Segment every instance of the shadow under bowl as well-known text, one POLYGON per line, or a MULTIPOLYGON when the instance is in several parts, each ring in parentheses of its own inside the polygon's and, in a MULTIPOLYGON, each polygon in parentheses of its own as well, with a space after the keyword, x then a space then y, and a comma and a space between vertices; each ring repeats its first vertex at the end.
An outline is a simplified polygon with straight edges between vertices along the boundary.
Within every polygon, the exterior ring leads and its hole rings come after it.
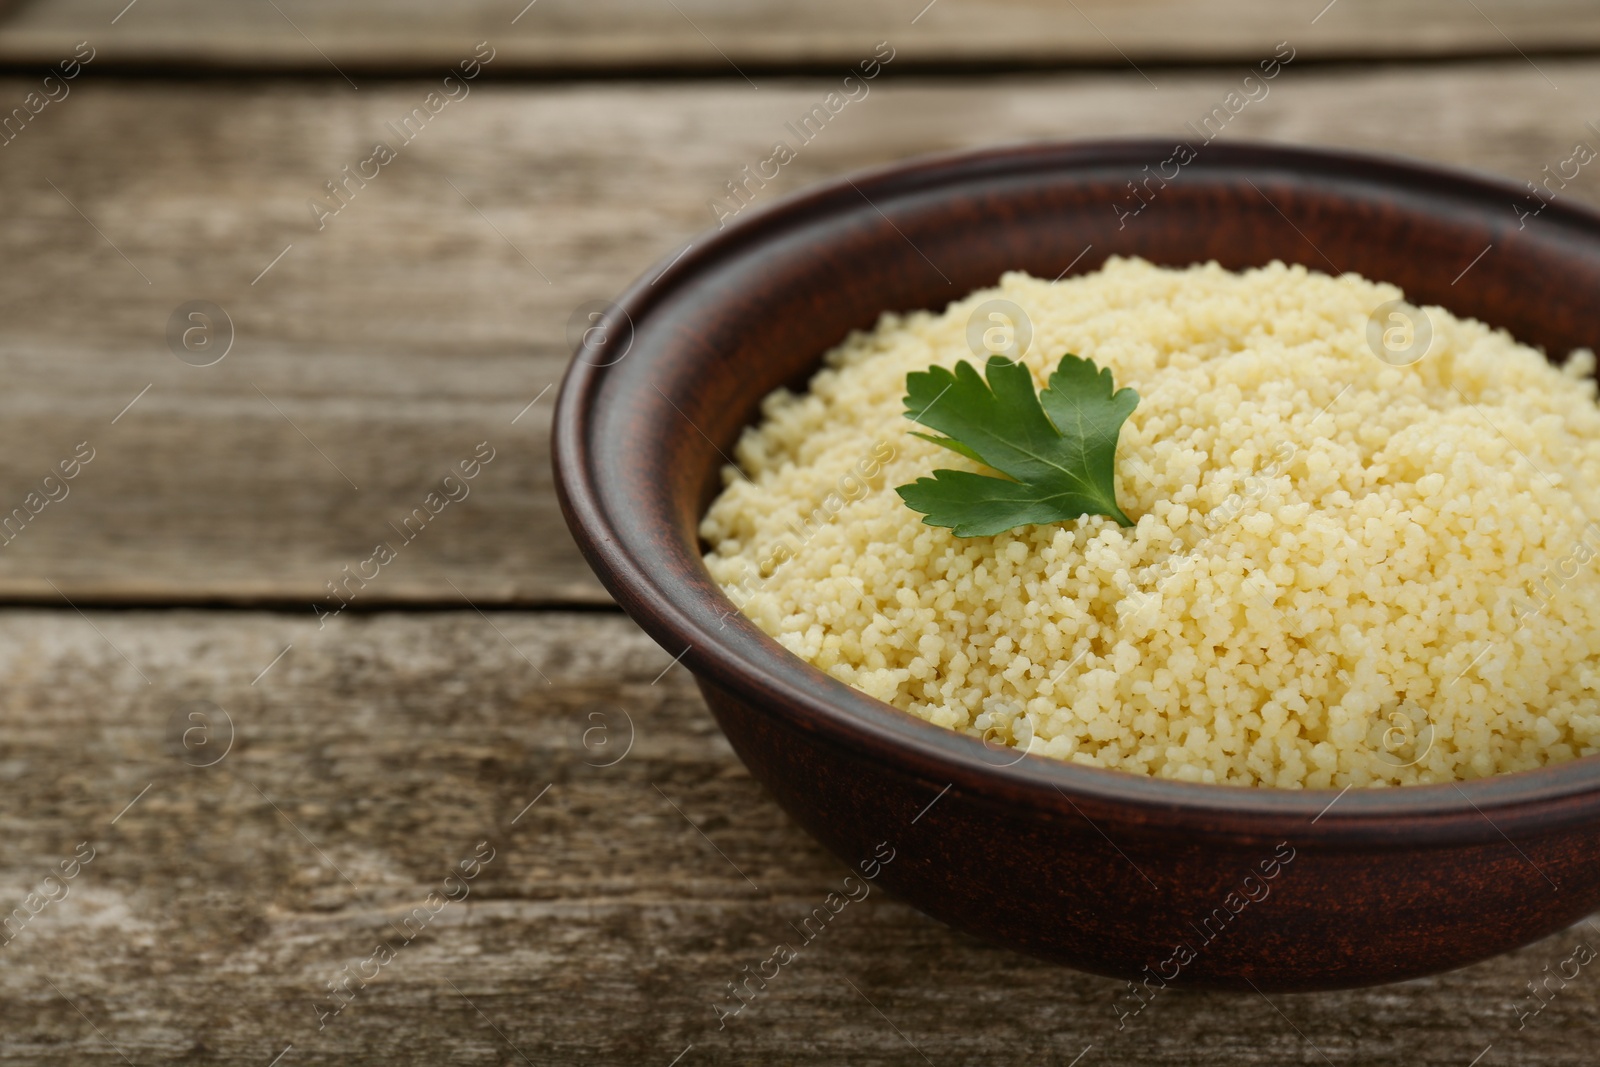
POLYGON ((854 870, 958 930, 1091 972, 1148 983, 1270 991, 1328 989, 1399 980, 1456 967, 1520 946, 1572 924, 1600 904, 1600 757, 1455 785, 1300 791, 1178 783, 995 750, 863 695, 793 656, 737 612, 704 569, 696 528, 734 443, 775 387, 803 387, 825 351, 887 310, 937 309, 1017 268, 1045 278, 1094 270, 1115 253, 1178 267, 1212 259, 1234 270, 1278 261, 1398 283, 1412 300, 1480 319, 1556 356, 1599 341, 1593 305, 1600 288, 1600 215, 1557 202, 1520 226, 1517 210, 1537 206, 1511 185, 1410 161, 1265 145, 1207 145, 1179 168, 1166 141, 1029 144, 913 161, 821 185, 703 236, 636 282, 584 337, 560 393, 553 434, 556 480, 566 518, 585 556, 618 602, 670 655, 683 657, 738 755, 789 814, 854 870))

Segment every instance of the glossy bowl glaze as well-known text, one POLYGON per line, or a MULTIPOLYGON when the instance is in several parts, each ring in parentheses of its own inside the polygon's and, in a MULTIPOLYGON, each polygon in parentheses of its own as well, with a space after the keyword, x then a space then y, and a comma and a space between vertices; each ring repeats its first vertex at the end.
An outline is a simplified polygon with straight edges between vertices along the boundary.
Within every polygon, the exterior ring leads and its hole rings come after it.
POLYGON ((1339 791, 1300 791, 1182 784, 996 750, 864 696, 792 655, 736 612, 705 571, 696 527, 741 429, 757 419, 759 401, 777 386, 803 387, 825 351, 887 310, 937 309, 1017 268, 1047 278, 1094 270, 1111 254, 1135 254, 1168 266, 1214 259, 1235 270, 1277 260, 1398 283, 1413 300, 1481 319, 1555 355, 1600 341, 1600 215, 1559 202, 1523 221, 1530 202, 1512 185, 1409 161, 1267 145, 1211 144, 1180 168, 1167 141, 1028 144, 910 162, 817 186, 700 237, 641 277, 583 339, 560 394, 554 429, 554 472, 567 520, 589 562, 623 609, 692 671, 735 751, 787 812, 844 861, 932 916, 983 938, 1086 970, 1142 983, 1269 990, 1325 989, 1398 980, 1464 965, 1556 932, 1600 905, 1600 758, 1455 785, 1339 791))

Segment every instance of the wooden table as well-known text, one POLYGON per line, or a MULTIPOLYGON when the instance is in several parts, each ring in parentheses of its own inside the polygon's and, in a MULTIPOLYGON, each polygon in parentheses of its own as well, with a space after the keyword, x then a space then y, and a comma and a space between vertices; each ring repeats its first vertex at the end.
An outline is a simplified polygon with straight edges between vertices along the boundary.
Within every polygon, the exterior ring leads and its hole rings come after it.
MULTIPOLYGON (((0 1064, 841 1064, 1592 1064, 1600 1035, 1595 976, 1587 971, 1519 1029, 1515 1005, 1599 923, 1453 974, 1374 990, 1265 998, 1174 992, 1120 1033, 1111 1006, 1120 983, 1047 966, 960 936, 881 894, 850 910, 745 1012, 720 1031, 711 1005, 846 873, 767 799, 723 742, 685 672, 612 607, 570 543, 551 494, 546 437, 572 316, 712 224, 723 186, 883 40, 895 51, 885 73, 758 196, 762 203, 824 177, 924 152, 1026 138, 1178 133, 1285 40, 1296 58, 1225 135, 1401 152, 1528 180, 1600 136, 1600 9, 1578 0, 1119 2, 828 0, 809 5, 703 0, 479 0, 455 5, 311 0, 55 0, 17 5, 0 24, 0 116, 27 108, 0 139, 1 516, 25 508, 1 549, 0 914, 23 908, 0 940, 0 1064), (337 618, 319 621, 313 607, 484 441, 495 459, 337 618), (492 60, 373 176, 326 193, 484 41, 492 60), (93 453, 66 485, 43 481, 62 461, 93 453), (46 82, 46 67, 77 56, 76 78, 46 82), (193 300, 219 305, 227 319, 187 320, 193 300)), ((1595 172, 1586 169, 1562 195, 1600 202, 1595 172)))

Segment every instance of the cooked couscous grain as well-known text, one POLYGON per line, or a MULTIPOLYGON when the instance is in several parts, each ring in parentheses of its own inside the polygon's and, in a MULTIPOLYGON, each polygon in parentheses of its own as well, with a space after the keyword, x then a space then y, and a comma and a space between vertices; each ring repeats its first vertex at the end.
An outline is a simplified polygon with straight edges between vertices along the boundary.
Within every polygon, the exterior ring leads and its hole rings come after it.
POLYGON ((888 314, 832 351, 806 394, 769 396, 761 425, 746 432, 722 492, 702 522, 709 570, 753 621, 795 653, 848 684, 933 723, 1064 760, 1173 779, 1297 788, 1443 781, 1524 769, 1600 751, 1600 522, 1600 414, 1587 351, 1558 368, 1504 333, 1431 307, 1428 355, 1403 368, 1376 359, 1366 333, 1373 309, 1402 295, 1394 286, 1280 265, 1235 274, 1212 264, 1179 270, 1114 258, 1099 272, 1054 283, 1015 273, 937 313, 888 314), (985 469, 913 436, 901 405, 907 371, 979 360, 968 345, 968 316, 991 298, 1015 301, 1031 319, 1032 341, 1023 358, 1039 385, 1065 351, 1091 358, 1142 397, 1117 445, 1117 498, 1135 526, 1098 516, 967 540, 923 523, 893 490, 937 468, 985 469))

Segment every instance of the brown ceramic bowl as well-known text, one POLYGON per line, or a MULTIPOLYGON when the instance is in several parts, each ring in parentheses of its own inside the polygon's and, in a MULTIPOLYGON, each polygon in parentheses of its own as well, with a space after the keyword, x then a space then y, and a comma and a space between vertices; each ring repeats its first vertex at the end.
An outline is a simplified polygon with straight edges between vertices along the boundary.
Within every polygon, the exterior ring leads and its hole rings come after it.
POLYGON ((554 416, 554 465, 563 508, 583 553, 620 605, 693 674, 737 753, 786 810, 840 858, 932 916, 989 940, 1103 975, 1200 987, 1314 990, 1392 981, 1465 965, 1559 931, 1600 905, 1600 758, 1466 783, 1337 793, 1183 784, 992 750, 976 739, 938 728, 847 687, 789 653, 739 614, 706 574, 696 528, 733 444, 773 388, 803 386, 828 348, 887 309, 937 308, 1018 268, 1046 278, 1096 269, 1109 254, 1135 254, 1169 266, 1213 259, 1234 270, 1278 260, 1399 283, 1413 300, 1481 319, 1555 355, 1599 342, 1600 216, 1559 199, 1520 227, 1515 207, 1537 206, 1512 185, 1414 162, 1268 145, 1210 144, 1132 218, 1129 187, 1174 154, 1170 142, 1127 141, 1014 146, 905 163, 829 183, 740 217, 644 275, 579 347, 554 416))

